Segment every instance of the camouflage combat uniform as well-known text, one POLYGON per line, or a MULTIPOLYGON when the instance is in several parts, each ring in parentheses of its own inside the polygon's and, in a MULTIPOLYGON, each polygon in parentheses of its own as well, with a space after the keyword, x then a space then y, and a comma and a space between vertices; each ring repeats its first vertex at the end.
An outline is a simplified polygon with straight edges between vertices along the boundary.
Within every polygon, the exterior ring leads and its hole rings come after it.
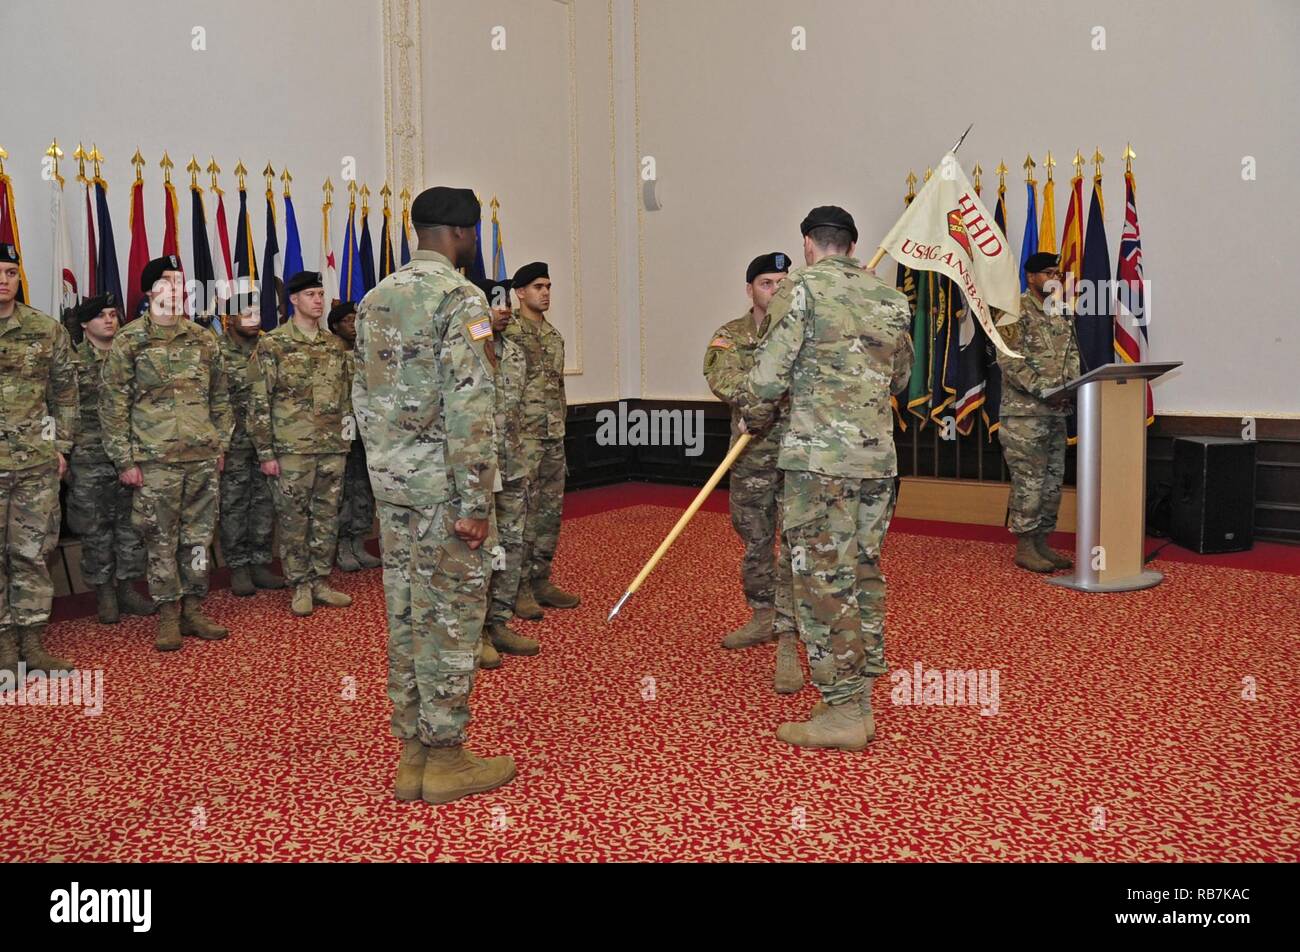
MULTIPOLYGON (((782 515, 783 545, 793 564, 793 611, 806 650, 813 681, 827 702, 836 706, 864 692, 872 678, 886 672, 883 645, 885 581, 879 569, 880 549, 893 511, 896 462, 889 396, 906 385, 912 360, 909 310, 904 296, 865 271, 848 255, 829 255, 813 265, 791 271, 769 305, 772 326, 757 349, 740 397, 745 421, 763 422, 761 403, 770 404, 789 394, 790 406, 777 464, 784 472, 782 515)), ((776 592, 778 614, 788 611, 782 586, 776 592)))
POLYGON ((490 556, 487 544, 472 550, 452 529, 458 518, 489 519, 493 511, 493 491, 499 488, 494 427, 495 387, 483 344, 491 338, 490 316, 484 295, 437 252, 416 250, 410 262, 385 279, 362 300, 358 309, 353 398, 380 517, 388 627, 389 696, 393 703, 392 730, 396 737, 436 747, 456 747, 464 741, 487 603, 490 556))
POLYGON ((244 338, 232 330, 219 338, 228 381, 234 428, 220 481, 220 535, 222 556, 231 569, 269 564, 273 558, 272 550, 275 512, 270 480, 261 472, 257 452, 248 430, 248 423, 253 407, 253 388, 255 381, 250 369, 250 362, 260 337, 244 338))
MULTIPOLYGON (((341 499, 338 531, 340 544, 345 540, 359 540, 367 537, 373 528, 375 517, 375 502, 369 479, 364 442, 357 432, 347 452, 341 499)), ((350 353, 345 376, 350 395, 351 382, 354 372, 350 353)))
MULTIPOLYGON (((491 343, 495 357, 494 371, 496 447, 502 487, 495 495, 495 510, 498 548, 493 552, 493 572, 490 584, 490 601, 487 620, 489 624, 507 625, 512 617, 520 580, 525 548, 524 535, 530 491, 529 475, 536 470, 539 460, 525 456, 521 433, 524 395, 527 379, 527 364, 523 349, 503 335, 495 335, 491 343)), ((528 447, 535 452, 541 445, 532 440, 528 447)))
POLYGON ((1023 358, 1009 358, 999 350, 997 357, 1003 382, 998 435, 1011 476, 1010 529, 1014 534, 1050 533, 1056 526, 1063 478, 1067 420, 1071 405, 1050 406, 1041 394, 1076 378, 1080 372, 1079 352, 1073 321, 1068 315, 1050 316, 1031 291, 1022 294, 1020 319, 1000 328, 1007 346, 1023 354, 1023 358))
POLYGON ((0 319, 0 628, 11 638, 15 629, 43 626, 49 620, 54 588, 46 562, 58 541, 60 518, 57 453, 70 454, 77 423, 79 405, 74 355, 67 331, 54 319, 17 301, 12 315, 0 319))
POLYGON ((158 324, 148 312, 118 331, 104 365, 99 411, 105 450, 120 475, 137 464, 143 473, 143 485, 134 490, 132 520, 147 545, 149 592, 159 604, 177 602, 184 596, 204 597, 209 583, 209 549, 214 537, 218 490, 218 458, 227 451, 233 424, 225 371, 216 336, 181 316, 172 327, 158 324))
POLYGON ((503 335, 522 348, 526 358, 527 382, 524 392, 521 429, 524 457, 533 462, 529 477, 530 500, 525 525, 525 561, 520 581, 537 583, 548 582, 560 532, 566 472, 564 441, 567 408, 564 377, 564 342, 560 333, 546 320, 535 321, 523 317, 517 308, 503 335))
POLYGON ((281 475, 270 482, 278 518, 280 560, 289 584, 299 586, 326 579, 332 570, 338 533, 338 513, 347 453, 354 431, 349 388, 345 377, 349 364, 347 352, 338 337, 320 328, 313 339, 302 332, 293 319, 261 337, 249 367, 254 379, 253 408, 247 427, 261 461, 278 460, 281 475))
MULTIPOLYGON (((742 585, 749 605, 756 610, 774 608, 777 567, 775 548, 782 474, 777 464, 778 453, 785 427, 785 419, 779 408, 770 405, 766 412, 771 419, 763 429, 756 431, 747 447, 730 469, 729 504, 732 524, 745 546, 741 564, 742 585)), ((712 392, 731 407, 731 446, 737 440, 741 416, 736 397, 753 363, 755 349, 771 324, 770 315, 765 315, 762 325, 756 327, 751 309, 716 331, 705 354, 704 374, 712 392)), ((784 564, 782 578, 789 580, 789 566, 784 564)))
POLYGON ((76 349, 80 407, 80 421, 69 463, 68 524, 81 541, 81 571, 84 583, 92 588, 114 582, 138 579, 145 575, 146 551, 144 542, 132 524, 133 489, 121 483, 117 471, 105 450, 98 409, 103 367, 109 351, 96 348, 87 336, 76 349))

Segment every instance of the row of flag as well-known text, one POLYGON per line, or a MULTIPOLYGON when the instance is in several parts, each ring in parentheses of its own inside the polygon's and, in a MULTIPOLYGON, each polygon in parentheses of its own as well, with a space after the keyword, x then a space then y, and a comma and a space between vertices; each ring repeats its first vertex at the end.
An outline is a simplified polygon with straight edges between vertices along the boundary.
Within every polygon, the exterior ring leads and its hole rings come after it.
MULTIPOLYGON (((1099 150, 1095 153, 1093 182, 1085 227, 1082 153, 1076 153, 1064 226, 1057 241, 1052 154, 1047 153, 1040 214, 1033 156, 1026 157, 1026 217, 1019 262, 1020 290, 1026 290, 1025 261, 1036 252, 1059 253, 1064 286, 1063 305, 1076 326, 1082 373, 1116 360, 1134 363, 1148 360, 1148 324, 1144 296, 1142 258, 1132 162, 1136 155, 1129 146, 1125 151, 1126 214, 1112 283, 1109 246, 1104 226, 1101 163, 1105 160, 1099 150), (1081 286, 1106 292, 1091 295, 1086 309, 1075 307, 1081 286)), ((907 295, 913 311, 914 366, 906 399, 896 398, 894 405, 900 427, 905 430, 911 421, 940 423, 950 416, 958 433, 966 436, 973 430, 976 410, 982 415, 990 436, 998 429, 1001 378, 992 341, 964 304, 961 290, 944 274, 913 269, 899 263, 895 285, 907 295)), ((1004 241, 1006 234, 1006 165, 999 162, 997 198, 993 218, 1004 241)), ((915 199, 916 175, 909 173, 905 207, 915 199)), ((1147 421, 1154 421, 1153 396, 1147 384, 1147 421)), ((973 167, 975 195, 981 194, 981 167, 973 167)))

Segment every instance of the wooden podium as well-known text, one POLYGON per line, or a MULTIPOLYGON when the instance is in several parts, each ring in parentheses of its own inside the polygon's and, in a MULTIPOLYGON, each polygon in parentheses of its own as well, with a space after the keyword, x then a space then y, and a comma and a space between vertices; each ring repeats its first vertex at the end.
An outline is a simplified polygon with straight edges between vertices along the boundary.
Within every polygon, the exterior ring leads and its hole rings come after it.
POLYGON ((1155 586, 1163 579, 1162 573, 1145 569, 1146 410, 1145 383, 1181 366, 1181 362, 1161 363, 1114 363, 1101 366, 1048 394, 1077 390, 1077 468, 1076 491, 1077 521, 1074 575, 1047 580, 1051 584, 1092 592, 1131 591, 1155 586))

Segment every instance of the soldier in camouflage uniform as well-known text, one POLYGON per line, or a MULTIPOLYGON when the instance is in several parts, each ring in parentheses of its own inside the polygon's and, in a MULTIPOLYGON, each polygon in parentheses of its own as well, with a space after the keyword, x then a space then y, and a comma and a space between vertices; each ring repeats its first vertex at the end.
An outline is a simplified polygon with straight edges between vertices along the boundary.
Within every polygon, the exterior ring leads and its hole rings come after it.
POLYGON ((134 489, 132 520, 147 546, 149 592, 160 605, 156 648, 161 651, 180 650, 185 635, 213 641, 227 638, 228 631, 202 614, 201 604, 208 591, 210 548, 214 535, 220 469, 233 428, 225 370, 216 336, 184 318, 183 276, 178 258, 168 255, 147 263, 139 285, 148 298, 148 312, 118 332, 103 366, 99 411, 104 447, 123 484, 134 489))
POLYGON ((1055 253, 1039 252, 1026 260, 1027 291, 1022 294, 1020 319, 1000 329, 1008 346, 1024 356, 1011 359, 999 350, 997 360, 1003 376, 999 437, 1011 476, 1010 529, 1018 537, 1015 564, 1030 571, 1045 573, 1072 567, 1072 560, 1047 546, 1047 537, 1056 527, 1063 478, 1067 419, 1071 408, 1071 393, 1046 397, 1045 392, 1062 386, 1080 374, 1079 350, 1073 320, 1064 312, 1058 297, 1048 290, 1059 290, 1062 276, 1055 253))
POLYGON ((525 525, 525 555, 515 611, 520 617, 535 620, 543 616, 540 605, 569 609, 578 605, 581 599, 551 583, 551 569, 560 531, 566 470, 564 436, 567 407, 564 379, 564 340, 558 331, 544 317, 549 308, 551 283, 546 263, 534 262, 519 268, 511 282, 520 305, 503 333, 525 352, 528 378, 523 403, 522 435, 524 457, 537 462, 529 477, 529 507, 525 525))
POLYGON ((477 758, 464 745, 488 596, 489 552, 482 546, 489 538, 494 492, 502 488, 496 464, 493 369, 484 348, 492 336, 491 317, 484 296, 455 269, 473 264, 482 209, 471 190, 438 187, 421 192, 410 209, 419 245, 410 262, 380 282, 361 302, 357 324, 353 397, 379 511, 388 622, 389 696, 393 703, 392 731, 403 743, 395 784, 396 798, 441 803, 500 786, 515 778, 515 765, 511 757, 477 758))
POLYGON ((132 582, 145 576, 146 551, 144 543, 132 524, 132 490, 121 482, 105 450, 98 412, 103 365, 119 326, 117 303, 112 293, 89 298, 72 310, 73 318, 83 330, 83 339, 76 349, 80 410, 80 423, 69 464, 68 525, 81 540, 81 571, 84 582, 96 591, 98 620, 103 624, 117 624, 122 613, 151 616, 157 607, 134 589, 132 582))
POLYGON ((285 286, 294 310, 293 318, 260 339, 249 369, 254 374, 253 403, 248 428, 265 475, 270 477, 278 517, 281 563, 294 592, 290 610, 299 617, 312 615, 314 604, 348 607, 352 596, 332 589, 327 581, 334 562, 338 528, 338 514, 347 452, 355 433, 348 382, 349 357, 340 339, 318 326, 324 311, 324 292, 319 272, 305 271, 290 277, 285 286))
POLYGON ((61 671, 71 669, 72 664, 47 654, 41 641, 52 607, 53 586, 47 562, 58 540, 60 518, 59 483, 66 469, 66 455, 71 451, 78 413, 78 396, 74 358, 68 334, 59 322, 16 300, 20 285, 20 259, 16 246, 0 242, 0 670, 16 677, 19 660, 25 660, 29 670, 61 671))
MULTIPOLYGON (((365 549, 364 542, 373 529, 375 516, 375 501, 370 484, 363 440, 356 434, 348 451, 340 503, 337 555, 336 561, 339 568, 347 572, 379 567, 382 563, 365 549)), ((355 345, 355 329, 356 305, 351 302, 340 302, 330 310, 327 320, 328 329, 337 336, 349 354, 346 382, 350 390, 352 376, 351 355, 355 345)))
POLYGON ((789 394, 790 407, 777 463, 784 473, 782 555, 789 554, 793 569, 793 592, 777 587, 777 612, 790 597, 813 679, 823 698, 807 721, 781 724, 776 737, 793 745, 861 750, 875 737, 870 692, 873 680, 886 672, 883 647, 885 580, 879 569, 880 548, 893 511, 896 465, 890 397, 907 385, 911 365, 910 314, 905 296, 863 269, 851 255, 858 234, 850 214, 834 205, 814 208, 801 224, 807 266, 791 272, 770 303, 770 329, 759 345, 739 398, 746 427, 768 423, 762 408, 789 394))
MULTIPOLYGON (((479 665, 488 669, 501 663, 496 651, 529 656, 539 654, 540 646, 536 640, 524 637, 510 628, 519 587, 524 555, 524 535, 530 489, 528 479, 539 460, 524 456, 524 442, 521 437, 523 401, 527 378, 526 358, 522 349, 503 334, 513 315, 509 304, 510 282, 486 280, 477 284, 487 298, 492 316, 493 337, 485 350, 492 365, 495 390, 495 422, 498 465, 503 488, 495 494, 497 544, 492 551, 492 570, 484 649, 479 665)), ((531 442, 530 449, 538 447, 539 443, 531 442)))
POLYGON ((236 295, 232 299, 232 311, 223 321, 225 332, 219 339, 227 376, 235 428, 220 479, 220 534, 222 554, 231 571, 231 591, 239 597, 253 596, 258 588, 272 590, 284 588, 285 580, 271 570, 275 512, 270 480, 261 470, 256 450, 247 428, 252 406, 253 377, 249 365, 261 335, 261 322, 251 280, 240 277, 236 295))
MULTIPOLYGON (((784 427, 784 416, 780 405, 770 408, 775 419, 751 431, 752 440, 730 470, 729 504, 732 524, 746 547, 741 564, 742 585, 754 618, 722 639, 724 648, 741 648, 778 638, 775 598, 778 566, 775 548, 782 474, 776 462, 784 427)), ((716 330, 705 353, 704 374, 713 393, 732 407, 732 446, 740 432, 741 415, 735 397, 753 363, 754 350, 769 327, 767 308, 784 275, 790 271, 790 258, 782 253, 774 252, 754 258, 746 271, 746 290, 752 305, 743 315, 716 330)), ((794 693, 802 689, 804 683, 797 645, 797 633, 791 616, 781 617, 774 685, 778 693, 794 693)), ((782 561, 782 584, 789 585, 789 561, 782 561)))

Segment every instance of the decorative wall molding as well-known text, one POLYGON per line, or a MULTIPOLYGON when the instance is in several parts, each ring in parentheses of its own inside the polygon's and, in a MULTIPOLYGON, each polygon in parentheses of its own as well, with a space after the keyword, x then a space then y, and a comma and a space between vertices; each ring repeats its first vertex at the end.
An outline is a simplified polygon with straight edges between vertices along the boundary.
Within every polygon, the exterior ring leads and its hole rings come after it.
MULTIPOLYGON (((424 159, 422 117, 422 73, 421 50, 422 33, 421 0, 381 0, 383 17, 382 30, 384 81, 384 122, 386 179, 391 185, 395 199, 405 187, 416 195, 424 185, 424 159)), ((400 211, 400 199, 395 205, 400 211)))

